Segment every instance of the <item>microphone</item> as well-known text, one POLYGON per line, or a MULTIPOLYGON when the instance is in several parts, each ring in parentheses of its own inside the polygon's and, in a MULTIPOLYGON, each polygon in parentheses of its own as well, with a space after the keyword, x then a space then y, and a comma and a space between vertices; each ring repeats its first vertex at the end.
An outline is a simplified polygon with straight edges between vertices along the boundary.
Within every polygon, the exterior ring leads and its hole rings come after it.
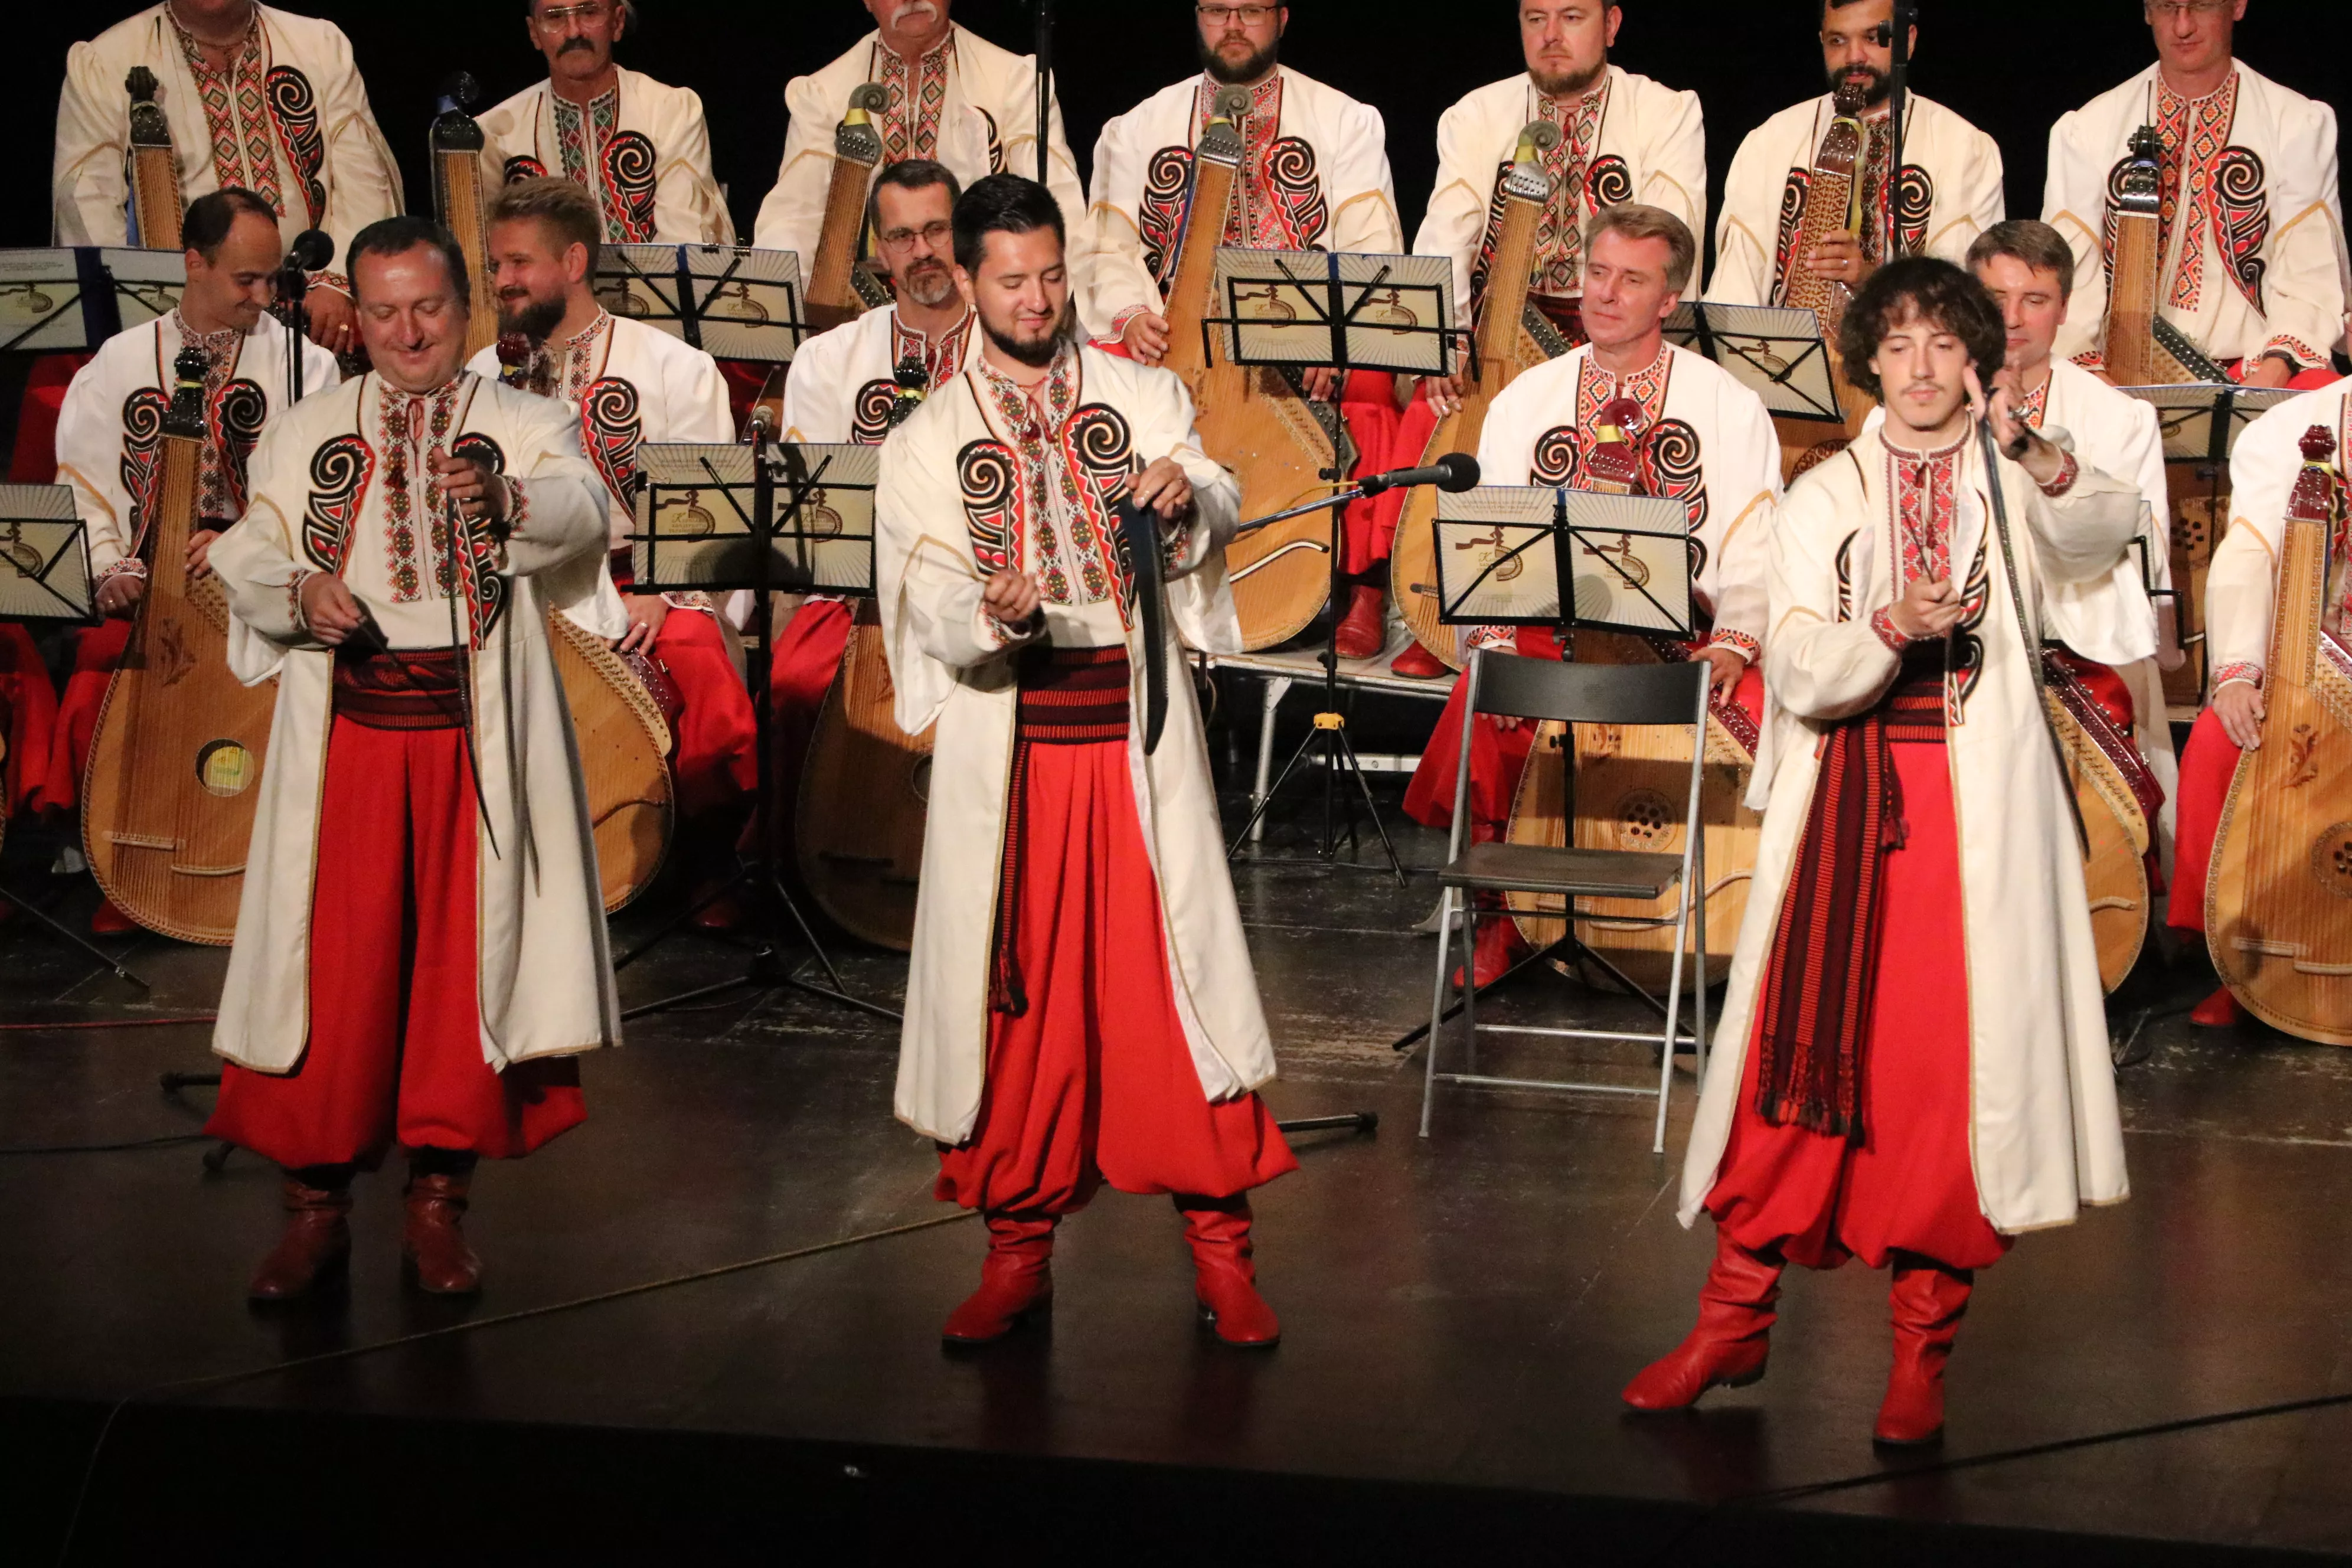
POLYGON ((1378 495, 1394 489, 1433 485, 1451 494, 1474 489, 1481 480, 1478 461, 1468 454, 1456 452, 1444 455, 1433 466, 1403 468, 1360 478, 1355 482, 1366 496, 1378 495))
POLYGON ((333 259, 335 246, 331 237, 320 230, 310 229, 297 237, 288 253, 285 267, 309 273, 326 269, 333 259))

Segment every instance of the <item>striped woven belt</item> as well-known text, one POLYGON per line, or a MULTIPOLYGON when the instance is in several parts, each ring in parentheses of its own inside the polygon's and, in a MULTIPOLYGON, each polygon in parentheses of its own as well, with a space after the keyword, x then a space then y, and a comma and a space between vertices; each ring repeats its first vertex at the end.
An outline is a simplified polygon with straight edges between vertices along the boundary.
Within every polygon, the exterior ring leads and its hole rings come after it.
POLYGON ((454 649, 431 649, 337 656, 333 662, 333 713, 364 727, 382 730, 423 731, 459 728, 462 721, 457 655, 454 649))
POLYGON ((1046 647, 1025 652, 1021 659, 1018 703, 1018 739, 1031 744, 1082 744, 1125 741, 1129 731, 1130 668, 1126 648, 1117 646, 1102 647, 1046 647))

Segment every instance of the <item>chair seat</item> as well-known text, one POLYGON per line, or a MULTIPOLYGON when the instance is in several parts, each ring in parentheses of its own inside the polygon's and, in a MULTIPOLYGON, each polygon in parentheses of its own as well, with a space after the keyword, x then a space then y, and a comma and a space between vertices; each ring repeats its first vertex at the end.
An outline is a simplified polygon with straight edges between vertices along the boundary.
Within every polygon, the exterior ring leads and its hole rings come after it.
POLYGON ((1651 899, 1662 897, 1680 881, 1683 861, 1680 855, 1489 843, 1475 845, 1439 873, 1440 883, 1450 887, 1582 897, 1651 899))

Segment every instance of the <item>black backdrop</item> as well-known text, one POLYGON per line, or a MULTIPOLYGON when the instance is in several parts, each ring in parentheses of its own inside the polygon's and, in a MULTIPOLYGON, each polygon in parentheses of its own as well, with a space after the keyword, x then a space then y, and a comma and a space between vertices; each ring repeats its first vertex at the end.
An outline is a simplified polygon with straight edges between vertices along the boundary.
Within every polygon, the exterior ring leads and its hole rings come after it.
MULTIPOLYGON (((2012 213, 2038 214, 2050 121, 2148 63, 2153 50, 2136 0, 1927 0, 1916 86, 1988 130, 2003 148, 2012 213)), ((1285 48, 1285 61, 1378 107, 1384 115, 1408 243, 1433 180, 1435 118, 1465 91, 1520 68, 1509 0, 1300 0, 1285 48)), ((701 92, 709 116, 717 174, 745 233, 781 158, 783 81, 833 58, 871 26, 856 0, 639 0, 646 26, 621 51, 624 64, 701 92)), ((1806 0, 1632 0, 1613 58, 1624 68, 1700 91, 1708 122, 1713 215, 1723 173, 1741 136, 1772 111, 1822 89, 1822 76, 1806 0)), ((429 203, 424 138, 440 80, 457 68, 474 71, 492 103, 543 72, 523 37, 521 0, 306 0, 350 34, 380 123, 400 157, 412 205, 429 203)), ((1083 174, 1101 123, 1193 67, 1187 0, 1060 0, 1056 35, 1061 100, 1083 174)), ((66 47, 140 8, 116 0, 77 5, 19 0, 6 33, 19 55, 16 89, 0 97, 0 143, 16 149, 0 245, 40 245, 49 237, 46 184, 66 47)), ((2239 53, 2258 68, 2299 90, 2339 102, 2352 80, 2352 4, 2345 0, 2252 0, 2239 53)), ((1027 53, 1034 26, 1030 0, 955 0, 955 17, 988 38, 1027 53)))

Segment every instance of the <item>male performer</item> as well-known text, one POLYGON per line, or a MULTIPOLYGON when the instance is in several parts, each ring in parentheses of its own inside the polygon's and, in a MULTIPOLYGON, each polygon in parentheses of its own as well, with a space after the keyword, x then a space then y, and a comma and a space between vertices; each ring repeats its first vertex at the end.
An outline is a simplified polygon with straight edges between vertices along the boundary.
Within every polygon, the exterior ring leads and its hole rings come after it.
MULTIPOLYGON (((1695 274, 1697 239, 1679 217, 1660 208, 1629 204, 1606 209, 1591 218, 1581 242, 1580 291, 1589 342, 1518 377, 1490 405, 1478 456, 1484 483, 1591 488, 1596 447, 1605 442, 1626 442, 1639 468, 1641 492, 1681 500, 1694 542, 1698 603, 1710 623, 1692 657, 1706 660, 1725 700, 1717 710, 1754 746, 1762 695, 1753 667, 1766 635, 1765 563, 1772 506, 1780 492, 1780 456, 1769 414, 1757 395, 1706 358, 1664 343, 1661 329, 1695 274)), ((1533 734, 1516 721, 1475 726, 1472 736, 1472 836, 1476 842, 1502 837, 1533 734)), ((1405 797, 1407 814, 1433 827, 1450 826, 1467 691, 1465 680, 1446 705, 1405 797)), ((1475 983, 1488 985, 1527 952, 1514 921, 1483 921, 1475 962, 1475 983)), ((1469 644, 1557 659, 1563 652, 1559 637, 1542 628, 1482 627, 1469 644)))
MULTIPOLYGON (((2340 382, 2280 404, 2254 422, 2238 439, 2230 459, 2231 525, 2213 554, 2207 579, 2209 638, 2213 673, 2210 705, 2199 717, 2181 756, 2176 863, 2167 924, 2202 939, 2211 852, 2241 752, 2266 743, 2264 690, 2275 610, 2278 564, 2290 495, 2303 466, 2299 440, 2314 425, 2336 434, 2339 466, 2352 448, 2352 382, 2340 382)), ((2225 986, 2191 1010, 2191 1022, 2210 1027, 2237 1024, 2244 1012, 2225 986)))
POLYGON ((549 76, 478 118, 486 140, 485 163, 509 181, 558 174, 588 190, 601 216, 603 238, 613 243, 729 243, 735 234, 712 172, 709 135, 701 99, 690 89, 668 86, 616 65, 612 50, 635 19, 633 0, 528 0, 526 26, 531 44, 546 57, 549 76))
MULTIPOLYGON (((833 164, 835 134, 855 88, 869 82, 886 86, 890 99, 880 123, 884 165, 912 157, 944 163, 965 184, 991 173, 1008 171, 1034 176, 1038 162, 1036 61, 999 47, 950 20, 951 0, 862 0, 878 27, 823 69, 788 82, 784 94, 790 120, 778 180, 761 205, 754 228, 758 246, 798 252, 804 270, 814 262, 833 164)), ((1066 142, 1056 92, 1048 116, 1048 184, 1071 225, 1085 215, 1085 195, 1066 142)))
MULTIPOLYGON (((1246 88, 1251 106, 1237 127, 1246 149, 1222 243, 1248 248, 1394 254, 1402 241, 1380 111, 1278 63, 1279 44, 1290 19, 1288 6, 1249 0, 1205 0, 1195 7, 1202 73, 1173 85, 1106 123, 1096 150, 1088 237, 1080 248, 1090 268, 1092 301, 1085 312, 1088 324, 1119 340, 1131 358, 1156 366, 1169 351, 1165 293, 1178 262, 1186 214, 1186 171, 1221 89, 1246 88)), ((1351 582, 1338 637, 1342 658, 1371 658, 1386 642, 1384 574, 1389 542, 1379 535, 1374 504, 1360 501, 1347 510, 1343 569, 1351 582)), ((1305 378, 1307 396, 1327 400, 1337 394, 1362 468, 1378 469, 1395 443, 1397 418, 1392 375, 1358 371, 1341 384, 1335 370, 1322 369, 1305 378)))
POLYGON ((1049 1300, 1052 1233, 1106 1182, 1123 1192, 1171 1194, 1187 1224, 1200 1304, 1226 1342, 1271 1345, 1280 1328, 1255 1287, 1247 1191, 1297 1167, 1256 1089, 1276 1071, 1222 846, 1198 710, 1185 684, 1176 633, 1198 649, 1240 647, 1222 550, 1239 518, 1234 480, 1197 446, 1188 396, 1175 376, 1069 342, 1061 210, 1043 186, 1004 174, 975 183, 954 209, 958 280, 985 337, 979 356, 885 442, 877 508, 879 599, 901 728, 940 726, 896 1100, 898 1116, 943 1146, 937 1195, 985 1212, 992 1243, 980 1288, 947 1321, 950 1342, 992 1341, 1049 1300), (1156 751, 1145 751, 1147 668, 1162 659, 1176 681, 1156 751), (1159 521, 1161 560, 1137 560, 1116 530, 1122 501, 1159 521), (1164 573, 1168 626, 1152 627, 1136 572, 1164 573))
MULTIPOLYGON (((1727 303, 1783 303, 1789 279, 1797 267, 1855 289, 1885 259, 1889 188, 1894 187, 1900 255, 1931 255, 1958 262, 1978 234, 2005 216, 2001 157, 1992 139, 1948 109, 1914 92, 1906 95, 1900 177, 1888 179, 1893 155, 1889 128, 1894 0, 1824 0, 1820 9, 1821 38, 1830 92, 1776 114, 1745 138, 1729 168, 1717 235, 1717 255, 1705 298, 1727 303), (1832 232, 1806 255, 1801 243, 1811 171, 1833 120, 1833 94, 1850 83, 1864 89, 1864 226, 1861 237, 1832 232)), ((1916 27, 1910 29, 1915 60, 1916 27)))
POLYGON ((1681 1219, 1716 1218, 1718 1247, 1693 1334, 1623 1391, 1636 1409, 1683 1408, 1711 1387, 1760 1377, 1783 1266, 1891 1265, 1895 1362, 1874 1436, 1892 1445, 1933 1442, 1943 1427, 1943 1370, 1977 1270, 1999 1259, 2018 1233, 2071 1222, 2080 1204, 2120 1201, 2127 1189, 2096 957, 2068 795, 2032 674, 2044 637, 2070 630, 2055 585, 2103 580, 2126 551, 2142 505, 2137 489, 2084 466, 2018 419, 2005 389, 1981 390, 2002 363, 2004 327, 1979 284, 1949 262, 1910 256, 1874 272, 1843 319, 1840 349, 1850 376, 1889 410, 1886 422, 1793 486, 1773 523, 1766 687, 1769 717, 1750 799, 1766 810, 1754 882, 1683 1176, 1681 1219), (2008 456, 1986 466, 1978 410, 2008 456))
MULTIPOLYGON (((867 226, 895 294, 895 302, 813 338, 797 353, 782 397, 783 438, 794 442, 879 444, 894 426, 903 397, 919 398, 957 380, 973 343, 975 318, 953 276, 952 213, 962 188, 952 173, 935 160, 904 160, 882 170, 870 195, 867 226), (901 369, 920 373, 902 386, 901 369)), ((770 687, 780 757, 791 763, 779 772, 796 779, 824 700, 840 666, 854 616, 851 602, 836 595, 811 595, 802 601, 778 640, 770 687)))
POLYGON ((2335 377, 2328 356, 2343 333, 2346 293, 2336 113, 2328 104, 2292 92, 2233 58, 2233 34, 2245 0, 2154 0, 2146 7, 2158 62, 2057 121, 2051 136, 2043 217, 2068 237, 2077 274, 2058 352, 2101 369, 2113 255, 2107 251, 2113 174, 2128 160, 2135 132, 2152 125, 2162 138, 2158 313, 2204 355, 2249 385, 2318 385, 2335 377))
MULTIPOLYGON (((628 625, 618 647, 644 652, 666 669, 683 703, 674 725, 678 858, 694 882, 694 902, 716 893, 735 871, 734 851, 757 782, 755 721, 750 698, 708 595, 635 589, 630 549, 635 498, 643 482, 637 450, 644 444, 673 442, 728 443, 735 438, 725 384, 711 355, 656 329, 607 313, 591 287, 605 226, 593 196, 566 178, 545 176, 508 184, 487 209, 488 244, 502 331, 525 336, 537 352, 517 378, 524 389, 560 398, 578 412, 582 445, 606 488, 612 578, 624 589, 628 625)), ((733 901, 721 899, 702 907, 698 922, 717 929, 735 922, 733 901)), ((467 368, 476 376, 498 380, 503 371, 496 347, 482 350, 467 368)))
POLYGON ((547 612, 607 600, 606 635, 625 627, 602 574, 608 499, 566 408, 461 371, 469 306, 467 262, 452 237, 427 219, 402 216, 362 231, 349 253, 373 372, 273 420, 253 461, 247 516, 215 542, 209 558, 231 598, 231 666, 248 682, 278 678, 277 713, 213 1048, 228 1061, 210 1131, 283 1166, 287 1229, 249 1287, 259 1301, 299 1297, 348 1256, 352 1176, 398 1142, 411 1151, 403 1256, 425 1291, 460 1295, 478 1289, 480 1266, 459 1228, 476 1157, 519 1157, 583 1118, 573 1056, 618 1040, 617 1012, 584 795, 544 623, 547 612))
MULTIPOLYGON (((157 100, 170 123, 184 199, 232 185, 256 193, 278 214, 286 243, 308 229, 324 230, 343 256, 356 233, 404 206, 399 168, 375 121, 346 36, 331 23, 242 0, 166 0, 69 49, 56 136, 53 195, 57 244, 70 246, 142 244, 128 227, 129 72, 143 66, 162 83, 157 100)), ((309 298, 313 342, 340 353, 354 349, 358 340, 348 283, 341 272, 322 272, 309 298)))
MULTIPOLYGON (((187 282, 179 306, 169 314, 116 335, 73 377, 58 426, 58 482, 70 485, 87 531, 98 606, 110 619, 78 636, 74 670, 68 679, 55 730, 47 805, 75 805, 97 718, 146 585, 150 563, 142 552, 161 472, 161 420, 170 405, 179 353, 193 347, 205 353, 206 437, 199 462, 199 528, 189 538, 188 563, 200 572, 214 534, 244 514, 248 461, 267 420, 292 405, 290 332, 268 312, 285 254, 277 214, 257 195, 232 185, 191 203, 183 220, 187 282)), ((330 390, 341 380, 335 355, 307 341, 300 345, 304 393, 330 390)), ((103 900, 92 919, 93 931, 111 934, 131 930, 130 919, 103 900)))

